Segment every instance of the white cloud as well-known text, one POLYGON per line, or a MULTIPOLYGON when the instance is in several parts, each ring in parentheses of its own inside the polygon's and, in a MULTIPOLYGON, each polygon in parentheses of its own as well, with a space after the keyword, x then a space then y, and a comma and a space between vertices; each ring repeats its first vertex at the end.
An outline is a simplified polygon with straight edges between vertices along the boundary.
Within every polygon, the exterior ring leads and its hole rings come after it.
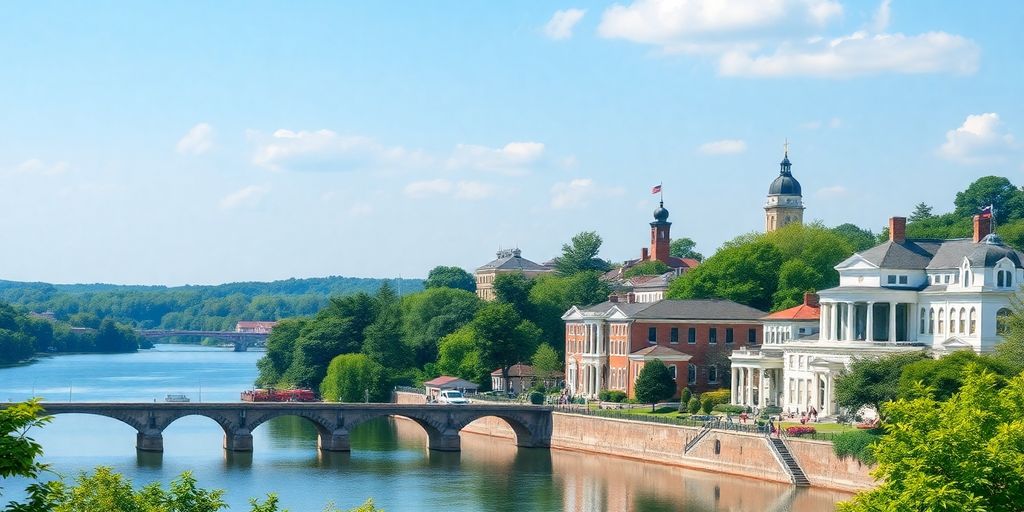
POLYGON ((262 199, 270 190, 270 186, 264 186, 250 185, 231 193, 222 198, 219 205, 223 209, 232 209, 243 206, 258 204, 262 199))
POLYGON ((824 187, 816 191, 815 194, 817 197, 826 198, 834 198, 843 196, 847 195, 848 191, 844 186, 838 185, 833 186, 824 187))
POLYGON ((912 74, 945 72, 959 74, 971 74, 977 70, 980 50, 974 42, 963 37, 942 32, 932 32, 914 36, 899 34, 884 34, 870 35, 865 32, 858 32, 851 35, 829 40, 814 40, 798 45, 787 44, 780 47, 772 54, 755 56, 746 51, 727 52, 719 61, 719 73, 726 76, 759 77, 809 76, 823 78, 845 78, 890 72, 912 74))
POLYGON ((623 189, 616 187, 601 187, 590 178, 578 178, 567 182, 559 182, 552 186, 550 206, 555 209, 570 209, 584 207, 590 204, 591 200, 620 196, 624 193, 623 189))
POLYGON ((619 38, 639 43, 654 44, 670 47, 675 43, 691 42, 695 43, 724 34, 743 34, 766 29, 788 19, 801 19, 820 25, 842 15, 842 7, 838 2, 830 0, 735 0, 728 2, 717 0, 637 0, 627 6, 615 4, 604 11, 598 31, 604 38, 619 38))
POLYGON ((878 8, 872 21, 872 29, 876 32, 884 32, 888 27, 891 21, 891 0, 882 0, 882 1, 878 8))
POLYGON ((709 142, 703 144, 698 147, 698 152, 709 155, 719 155, 743 153, 746 149, 746 141, 735 139, 722 140, 709 142))
POLYGON ((520 173, 526 168, 538 162, 543 155, 545 148, 544 143, 534 142, 511 142, 500 148, 492 148, 484 146, 463 144, 457 145, 447 162, 448 169, 474 169, 504 171, 512 173, 520 173))
POLYGON ((544 34, 549 38, 555 40, 562 40, 571 38, 573 34, 573 30, 575 26, 584 16, 586 10, 572 8, 570 9, 556 11, 552 17, 544 27, 544 34))
POLYGON ((33 158, 19 164, 15 169, 17 173, 30 175, 53 176, 64 174, 69 168, 68 162, 60 161, 51 163, 47 163, 39 159, 33 158))
POLYGON ((323 170, 327 171, 346 170, 368 166, 396 166, 403 167, 429 164, 432 160, 420 151, 411 151, 399 146, 385 146, 371 138, 362 136, 341 135, 331 130, 323 129, 315 131, 293 131, 285 129, 278 129, 269 138, 256 132, 250 133, 251 137, 258 139, 259 143, 253 159, 253 164, 273 170, 323 170))
POLYGON ((944 158, 966 164, 973 164, 1000 161, 1004 158, 1006 151, 1016 148, 1013 135, 1007 132, 997 113, 984 113, 975 115, 968 115, 963 124, 959 127, 946 133, 946 142, 939 148, 939 154, 944 158))
POLYGON ((208 123, 198 123, 189 130, 178 142, 176 146, 177 151, 182 154, 197 155, 203 154, 212 148, 213 144, 213 129, 208 123))
POLYGON ((825 127, 832 129, 836 129, 842 126, 842 121, 839 117, 834 117, 825 122, 818 120, 808 121, 800 124, 800 127, 809 130, 816 130, 825 127))
POLYGON ((496 191, 496 187, 490 184, 474 181, 462 181, 454 182, 444 179, 435 179, 409 183, 404 189, 405 196, 418 199, 436 196, 450 196, 457 199, 470 200, 481 200, 492 196, 496 191))

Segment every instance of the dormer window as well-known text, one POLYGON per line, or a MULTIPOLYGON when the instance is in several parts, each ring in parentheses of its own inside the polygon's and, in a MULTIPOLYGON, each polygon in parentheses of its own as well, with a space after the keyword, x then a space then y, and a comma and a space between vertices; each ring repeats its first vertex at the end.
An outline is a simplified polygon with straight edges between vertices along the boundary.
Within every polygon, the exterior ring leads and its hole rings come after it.
POLYGON ((899 284, 904 285, 908 284, 908 276, 904 275, 900 275, 899 277, 898 275, 898 280, 899 284))
POLYGON ((998 269, 996 283, 998 288, 1011 288, 1013 285, 1013 275, 1012 271, 1004 269, 998 269))
POLYGON ((971 286, 972 274, 970 268, 969 263, 965 261, 961 271, 962 278, 961 280, 965 288, 971 286))

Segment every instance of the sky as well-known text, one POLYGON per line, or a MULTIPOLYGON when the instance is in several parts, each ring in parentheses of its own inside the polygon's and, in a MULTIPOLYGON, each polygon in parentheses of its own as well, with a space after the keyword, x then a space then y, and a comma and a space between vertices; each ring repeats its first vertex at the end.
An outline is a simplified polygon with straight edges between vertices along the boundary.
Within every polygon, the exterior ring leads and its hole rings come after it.
POLYGON ((533 261, 552 259, 575 233, 593 229, 605 239, 600 256, 615 262, 640 256, 658 199, 649 190, 661 182, 674 237, 689 236, 706 255, 734 236, 763 229, 763 203, 788 138, 793 174, 802 183, 807 219, 833 226, 849 222, 878 232, 893 215, 906 215, 922 200, 941 212, 951 210, 954 194, 979 177, 995 173, 1024 186, 1024 1, 983 2, 792 0, 623 0, 608 2, 495 2, 486 0, 421 2, 5 2, 0 31, 0 279, 64 283, 199 284, 326 276, 423 277, 437 264, 473 269, 493 259, 495 250, 517 246, 533 261))

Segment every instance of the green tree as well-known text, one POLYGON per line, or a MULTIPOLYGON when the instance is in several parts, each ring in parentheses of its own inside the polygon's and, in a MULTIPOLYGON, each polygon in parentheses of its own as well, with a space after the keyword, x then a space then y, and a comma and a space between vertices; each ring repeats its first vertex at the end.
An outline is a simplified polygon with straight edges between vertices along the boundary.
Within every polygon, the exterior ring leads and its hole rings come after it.
POLYGON ((711 414, 715 405, 715 403, 710 399, 712 398, 704 397, 701 402, 701 409, 704 414, 707 415, 711 414))
POLYGON ((313 321, 306 323, 294 345, 292 360, 282 379, 283 383, 300 387, 317 389, 324 377, 330 360, 340 354, 359 351, 360 347, 356 343, 360 335, 352 324, 351 319, 325 315, 313 321))
POLYGON ((646 361, 637 378, 634 388, 636 399, 642 403, 650 403, 654 412, 655 403, 672 397, 676 390, 676 383, 669 370, 660 359, 646 361))
MULTIPOLYGON (((906 237, 918 239, 928 238, 937 239, 945 239, 971 237, 973 230, 971 216, 962 216, 955 213, 939 214, 914 222, 908 223, 906 229, 906 237)), ((885 238, 888 239, 888 230, 885 230, 885 238)))
POLYGON ((536 376, 542 383, 551 380, 551 377, 562 370, 562 360, 557 352, 548 343, 541 343, 531 358, 531 363, 534 369, 536 376))
POLYGON ((438 288, 446 288, 459 289, 475 293, 476 290, 475 277, 463 269, 455 266, 437 266, 429 271, 427 279, 424 283, 425 289, 438 288))
POLYGON ((1024 427, 1019 417, 1024 400, 1024 374, 1014 377, 1000 390, 997 385, 999 378, 992 373, 973 369, 959 392, 946 401, 940 401, 922 391, 917 399, 903 399, 884 405, 888 425, 886 434, 872 448, 878 464, 872 474, 879 483, 877 487, 860 493, 850 502, 839 505, 842 512, 876 511, 991 510, 1020 510, 1024 499, 1024 463, 1024 427))
MULTIPOLYGON (((43 410, 36 399, 27 402, 8 404, 6 408, 0 409, 0 471, 0 479, 15 477, 22 477, 34 480, 38 479, 40 474, 48 470, 48 466, 38 461, 42 454, 42 446, 27 434, 30 430, 44 425, 49 422, 49 417, 40 416, 43 410)), ((5 510, 20 512, 49 512, 53 508, 52 485, 35 482, 26 487, 26 501, 22 503, 10 502, 5 510)))
POLYGON ((439 372, 444 375, 454 376, 478 383, 485 389, 490 386, 490 369, 481 362, 480 353, 477 347, 475 332, 472 327, 467 325, 444 337, 439 344, 439 355, 436 367, 439 372))
POLYGON ((113 510, 127 512, 215 512, 227 508, 223 498, 224 490, 207 490, 199 488, 195 479, 188 470, 171 482, 169 490, 164 490, 157 481, 135 492, 131 481, 107 467, 99 467, 92 474, 82 473, 76 479, 76 486, 67 487, 60 483, 56 485, 59 504, 54 508, 54 512, 97 512, 113 510))
POLYGON ((882 404, 897 399, 899 392, 899 380, 904 368, 927 357, 923 352, 898 353, 878 358, 863 358, 854 360, 848 369, 835 379, 835 401, 839 407, 843 407, 855 412, 866 406, 874 408, 879 413, 883 412, 882 404))
POLYGON ((355 402, 361 402, 368 398, 372 402, 387 402, 389 385, 384 366, 374 361, 365 354, 343 354, 332 359, 320 388, 321 394, 326 401, 355 402))
POLYGON ((672 269, 669 266, 663 262, 658 260, 649 260, 637 264, 628 269, 624 274, 626 278, 638 276, 654 276, 664 274, 672 269))
POLYGON ((376 319, 365 331, 365 337, 362 349, 363 353, 382 366, 393 369, 402 369, 408 367, 412 360, 412 352, 402 341, 402 323, 401 310, 398 303, 389 303, 381 306, 376 319))
POLYGON ((922 201, 921 203, 916 204, 914 210, 908 218, 909 222, 915 222, 927 219, 933 217, 933 213, 932 212, 933 208, 922 201))
POLYGON ((536 325, 520 316, 510 304, 492 303, 479 310, 470 326, 476 335, 475 342, 481 363, 488 368, 501 368, 504 380, 508 382, 508 370, 510 366, 529 359, 539 343, 542 333, 536 325))
POLYGON ((687 407, 691 398, 693 397, 692 393, 688 387, 683 387, 680 393, 680 401, 678 409, 681 414, 687 411, 687 407))
POLYGON ((589 306, 606 300, 611 290, 609 284, 601 280, 599 271, 583 272, 567 277, 547 274, 535 278, 529 293, 530 312, 528 318, 543 331, 543 340, 551 345, 560 354, 564 354, 565 327, 561 317, 571 306, 589 306))
POLYGON ((670 244, 670 256, 681 258, 689 258, 701 261, 704 259, 703 255, 695 250, 696 243, 690 238, 683 237, 672 240, 670 244))
POLYGON ((781 252, 772 244, 763 240, 758 240, 748 243, 724 247, 697 267, 672 282, 667 293, 668 298, 679 299, 724 298, 766 311, 771 308, 773 295, 777 285, 777 272, 783 261, 781 252))
POLYGON ((481 303, 475 294, 465 290, 443 287, 437 287, 403 297, 401 303, 402 315, 402 338, 407 346, 413 350, 413 364, 418 367, 437 360, 438 346, 440 339, 457 330, 472 320, 481 303))
POLYGON ((520 272, 499 273, 494 279, 493 286, 497 302, 508 304, 512 306, 520 315, 528 315, 530 309, 529 294, 533 285, 533 281, 526 277, 524 273, 520 272))
POLYGON ((959 351, 937 359, 927 358, 906 365, 902 370, 899 380, 897 394, 901 398, 913 399, 921 384, 933 391, 933 396, 940 401, 949 399, 952 395, 960 390, 966 376, 966 372, 969 367, 981 368, 991 372, 996 375, 1008 375, 1007 371, 996 359, 980 356, 972 351, 959 351))
POLYGON ((1012 314, 1004 320, 1006 331, 1003 335, 1003 341, 997 344, 994 351, 990 357, 1003 367, 1008 375, 1016 375, 1024 372, 1024 305, 1019 298, 1011 298, 1011 306, 1012 314))
POLYGON ((276 386, 282 380, 285 373, 291 365, 295 349, 295 344, 308 320, 301 318, 284 319, 277 323, 267 338, 265 355, 257 361, 257 365, 259 372, 256 382, 257 386, 265 387, 276 386))
POLYGON ((562 255, 557 259, 556 269, 560 275, 567 276, 586 271, 606 271, 610 268, 607 262, 597 257, 603 240, 595 231, 585 231, 573 236, 570 243, 562 244, 562 255))
POLYGON ((696 414, 700 411, 702 406, 700 400, 696 396, 692 396, 687 403, 687 408, 690 414, 696 414))
POLYGON ((1022 193, 1006 177, 986 176, 973 181, 964 191, 957 193, 954 202, 955 208, 954 212, 957 216, 968 219, 974 215, 979 213, 982 208, 992 205, 995 209, 995 217, 998 223, 1002 223, 1010 219, 1024 217, 1024 212, 1020 211, 1021 201, 1019 197, 1022 193))
POLYGON ((845 223, 830 229, 831 232, 845 239, 853 249, 855 251, 863 251, 877 245, 877 236, 869 230, 861 228, 851 223, 845 223))
POLYGON ((783 264, 779 271, 778 289, 773 295, 773 310, 777 311, 786 309, 801 304, 804 291, 816 291, 816 287, 822 283, 822 277, 820 273, 801 259, 790 259, 783 264))

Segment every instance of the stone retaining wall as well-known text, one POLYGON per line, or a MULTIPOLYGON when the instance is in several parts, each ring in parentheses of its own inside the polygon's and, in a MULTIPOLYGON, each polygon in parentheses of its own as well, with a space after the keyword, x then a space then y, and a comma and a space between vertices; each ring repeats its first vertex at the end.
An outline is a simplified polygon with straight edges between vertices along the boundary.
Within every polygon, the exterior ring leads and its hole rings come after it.
POLYGON ((823 441, 789 439, 787 443, 791 453, 804 471, 812 485, 847 490, 861 490, 875 487, 875 480, 870 475, 871 467, 863 464, 854 457, 841 459, 835 455, 831 443, 823 441))

